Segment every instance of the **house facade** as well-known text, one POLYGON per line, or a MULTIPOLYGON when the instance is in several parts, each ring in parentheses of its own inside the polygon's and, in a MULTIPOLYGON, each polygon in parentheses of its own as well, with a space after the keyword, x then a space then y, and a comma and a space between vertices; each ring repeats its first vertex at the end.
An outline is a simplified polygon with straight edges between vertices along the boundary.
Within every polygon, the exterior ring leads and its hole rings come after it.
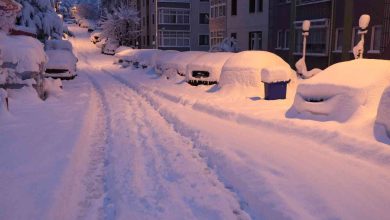
POLYGON ((210 0, 210 45, 212 46, 217 44, 227 37, 232 37, 236 39, 240 50, 263 50, 267 49, 268 41, 269 0, 251 0, 247 1, 229 0, 210 0))
POLYGON ((365 37, 365 52, 364 57, 369 58, 390 59, 390 44, 389 40, 390 28, 389 22, 390 16, 390 0, 375 0, 375 2, 362 0, 271 0, 270 7, 269 40, 268 47, 270 51, 276 53, 287 61, 293 66, 298 59, 302 56, 302 22, 305 20, 311 20, 311 26, 308 39, 306 62, 309 69, 314 68, 325 68, 330 65, 337 62, 353 59, 352 49, 359 40, 358 31, 358 27, 359 19, 362 14, 369 14, 372 18, 368 29, 368 33, 365 37))
POLYGON ((147 0, 138 0, 138 10, 140 11, 141 25, 141 35, 139 39, 139 46, 142 48, 157 48, 167 50, 177 50, 181 51, 198 50, 209 50, 209 31, 208 22, 209 2, 202 0, 147 0))

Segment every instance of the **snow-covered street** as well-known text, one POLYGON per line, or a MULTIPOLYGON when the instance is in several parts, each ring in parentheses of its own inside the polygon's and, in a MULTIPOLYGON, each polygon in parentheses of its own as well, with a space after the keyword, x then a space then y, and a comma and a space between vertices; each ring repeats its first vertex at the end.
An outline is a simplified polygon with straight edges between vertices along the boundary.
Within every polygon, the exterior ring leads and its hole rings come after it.
POLYGON ((390 219, 390 155, 389 140, 377 141, 372 134, 360 137, 360 133, 368 133, 356 128, 355 124, 340 125, 334 122, 322 122, 288 118, 285 114, 292 102, 288 100, 275 102, 229 99, 229 94, 211 94, 206 86, 192 87, 178 80, 169 81, 156 76, 153 69, 123 69, 113 65, 114 57, 100 54, 100 50, 89 41, 89 35, 85 30, 72 25, 71 29, 77 36, 71 40, 78 60, 76 80, 64 82, 64 92, 53 95, 46 102, 18 93, 10 97, 12 112, 0 116, 0 219, 352 219, 390 219))

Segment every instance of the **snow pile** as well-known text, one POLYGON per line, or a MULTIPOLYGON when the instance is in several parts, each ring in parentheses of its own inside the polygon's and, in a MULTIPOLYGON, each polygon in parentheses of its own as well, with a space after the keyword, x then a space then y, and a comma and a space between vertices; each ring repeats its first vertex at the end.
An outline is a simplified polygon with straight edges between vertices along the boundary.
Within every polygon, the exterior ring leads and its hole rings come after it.
POLYGON ((360 110, 365 112, 362 116, 373 118, 377 116, 372 113, 376 113, 381 95, 385 87, 390 84, 390 61, 384 60, 378 60, 360 59, 357 60, 339 63, 331 66, 316 76, 307 80, 299 85, 292 109, 304 114, 309 113, 308 117, 324 120, 334 120, 343 122, 348 120, 360 107, 365 107, 360 110), (320 115, 319 118, 314 115, 320 115))
POLYGON ((224 38, 222 42, 218 44, 213 46, 210 50, 210 52, 238 52, 239 50, 237 43, 238 44, 237 40, 235 38, 229 37, 231 38, 224 38))
POLYGON ((58 69, 67 70, 72 74, 76 71, 76 67, 77 59, 73 54, 72 52, 65 50, 46 50, 46 53, 48 57, 48 62, 46 65, 46 69, 58 69))
POLYGON ((8 96, 7 91, 1 88, 0 89, 0 115, 7 110, 7 105, 6 100, 8 96))
POLYGON ((59 79, 46 78, 44 81, 44 88, 48 95, 49 96, 53 96, 58 97, 62 92, 62 81, 59 79))
POLYGON ((234 53, 222 52, 217 52, 215 53, 207 53, 199 57, 193 61, 188 64, 186 74, 186 80, 189 81, 197 81, 214 82, 218 82, 220 78, 222 68, 227 60, 234 55, 234 53), (209 73, 208 77, 197 78, 193 77, 193 72, 196 71, 204 71, 209 73))
POLYGON ((261 74, 261 78, 262 82, 267 83, 283 82, 287 82, 291 80, 291 70, 290 68, 282 67, 274 66, 276 67, 264 68, 262 69, 261 74))
POLYGON ((205 54, 207 54, 207 52, 197 51, 185 51, 168 58, 165 63, 165 65, 166 71, 179 73, 177 74, 184 76, 185 76, 186 72, 187 65, 194 60, 201 56, 205 54))
POLYGON ((45 50, 63 50, 72 51, 73 49, 72 45, 69 41, 65 40, 47 40, 45 43, 45 50))
POLYGON ((301 59, 299 59, 295 65, 297 72, 303 79, 307 79, 312 77, 316 75, 322 71, 321 69, 315 68, 309 71, 308 72, 307 68, 304 57, 303 59, 302 57, 301 59))
POLYGON ((14 1, 15 0, 1 0, 0 3, 0 31, 8 32, 14 26, 17 14, 21 9, 22 6, 14 1))
POLYGON ((43 49, 43 44, 37 40, 33 38, 24 36, 8 36, 3 33, 0 33, 0 49, 3 55, 3 62, 6 63, 15 64, 16 68, 15 69, 17 73, 22 74, 26 72, 33 72, 38 73, 42 71, 43 65, 47 60, 46 55, 43 49))
POLYGON ((180 52, 171 50, 167 50, 165 51, 161 51, 157 57, 156 60, 155 70, 158 75, 163 75, 163 74, 167 77, 173 76, 172 75, 168 70, 167 62, 171 60, 173 57, 177 57, 178 54, 180 54, 180 52))
POLYGON ((376 123, 380 124, 384 126, 387 132, 387 134, 390 138, 390 83, 389 86, 383 93, 378 109, 376 123))

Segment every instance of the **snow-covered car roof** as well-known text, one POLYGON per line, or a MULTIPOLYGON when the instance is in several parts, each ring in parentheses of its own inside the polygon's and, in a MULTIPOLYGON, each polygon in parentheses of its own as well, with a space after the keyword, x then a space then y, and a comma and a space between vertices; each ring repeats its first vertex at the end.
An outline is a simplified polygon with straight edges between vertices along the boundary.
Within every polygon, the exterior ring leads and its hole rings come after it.
POLYGON ((292 76, 293 72, 288 63, 278 56, 272 53, 264 51, 243 51, 235 54, 228 59, 223 66, 219 84, 220 86, 231 85, 237 85, 258 87, 261 82, 261 71, 266 68, 285 68, 292 76))
POLYGON ((7 62, 17 64, 16 68, 16 72, 20 73, 27 72, 40 72, 40 65, 47 62, 47 58, 43 48, 43 44, 36 39, 31 37, 23 36, 8 36, 3 32, 0 31, 0 49, 2 52, 3 62, 7 62))
POLYGON ((156 49, 140 49, 142 50, 138 50, 134 55, 134 61, 139 62, 139 64, 144 65, 151 67, 154 67, 155 65, 157 56, 160 51, 156 49))
POLYGON ((48 57, 48 63, 46 64, 46 68, 49 69, 66 69, 73 73, 74 72, 76 67, 77 59, 73 54, 72 52, 65 50, 47 50, 46 53, 48 57))
POLYGON ((156 66, 156 71, 158 74, 162 74, 165 68, 166 69, 167 67, 167 63, 171 58, 176 56, 176 55, 181 53, 179 51, 169 50, 162 50, 158 55, 156 59, 156 63, 155 68, 156 66))
POLYGON ((219 81, 220 76, 222 68, 225 63, 228 59, 234 55, 234 53, 224 52, 216 52, 214 53, 207 53, 203 55, 200 56, 188 64, 186 74, 187 80, 198 80, 197 78, 193 78, 192 76, 192 72, 195 71, 206 71, 210 73, 209 77, 201 80, 208 81, 219 81))
POLYGON ((129 62, 130 62, 134 61, 135 57, 134 59, 135 54, 140 50, 129 48, 130 47, 119 46, 121 47, 117 48, 114 57, 118 60, 125 60, 129 62))
POLYGON ((180 73, 185 74, 186 70, 188 64, 199 57, 205 54, 207 54, 207 52, 199 51, 186 51, 173 55, 174 56, 168 58, 165 63, 166 67, 166 68, 170 68, 175 69, 180 73))
POLYGON ((65 40, 47 40, 45 43, 45 50, 65 50, 72 51, 73 48, 71 43, 69 41, 65 40))
POLYGON ((365 112, 361 117, 372 117, 376 112, 378 107, 379 101, 385 87, 390 85, 390 61, 386 60, 361 59, 338 63, 329 67, 312 78, 304 81, 298 87, 293 106, 293 109, 300 113, 308 112, 314 115, 324 115, 326 120, 346 121, 362 106, 364 106, 360 112, 365 112))

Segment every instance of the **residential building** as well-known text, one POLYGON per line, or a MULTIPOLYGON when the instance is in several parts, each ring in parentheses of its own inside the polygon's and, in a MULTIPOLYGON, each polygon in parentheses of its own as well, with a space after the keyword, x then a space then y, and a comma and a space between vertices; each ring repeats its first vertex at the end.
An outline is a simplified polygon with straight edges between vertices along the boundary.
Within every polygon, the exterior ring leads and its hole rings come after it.
POLYGON ((372 18, 368 29, 368 33, 365 37, 365 52, 364 57, 369 58, 390 59, 390 0, 377 0, 373 1, 359 0, 271 0, 270 5, 270 22, 269 26, 270 30, 269 35, 269 50, 277 54, 294 66, 295 62, 302 56, 302 49, 303 45, 301 25, 304 20, 311 20, 311 25, 307 45, 307 50, 306 63, 309 69, 314 68, 325 68, 330 65, 337 62, 353 59, 352 49, 358 41, 359 36, 357 35, 359 19, 362 14, 369 14, 372 18))
POLYGON ((225 37, 232 37, 236 39, 240 50, 266 50, 268 43, 268 38, 269 0, 247 0, 243 1, 233 0, 210 0, 210 40, 211 46, 220 43, 225 37))
POLYGON ((181 51, 196 50, 209 50, 208 22, 209 2, 204 0, 138 0, 138 8, 140 12, 141 22, 141 35, 139 39, 139 46, 142 48, 156 48, 168 50, 177 50, 181 51))

